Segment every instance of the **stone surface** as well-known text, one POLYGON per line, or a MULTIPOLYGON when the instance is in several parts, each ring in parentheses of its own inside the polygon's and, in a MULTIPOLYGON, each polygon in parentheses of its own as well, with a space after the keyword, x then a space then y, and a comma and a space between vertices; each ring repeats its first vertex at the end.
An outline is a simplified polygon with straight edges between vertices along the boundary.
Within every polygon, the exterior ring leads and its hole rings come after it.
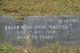
MULTIPOLYGON (((32 47, 41 47, 51 43, 60 42, 63 44, 71 45, 69 44, 77 45, 75 44, 79 45, 80 43, 80 16, 27 16, 29 17, 25 17, 25 18, 22 22, 14 21, 13 18, 7 17, 0 17, 0 28, 1 34, 5 35, 4 36, 4 40, 3 38, 4 41, 9 43, 15 46, 25 46, 29 47, 27 46, 32 47)), ((1 37, 0 40, 2 40, 1 37)))

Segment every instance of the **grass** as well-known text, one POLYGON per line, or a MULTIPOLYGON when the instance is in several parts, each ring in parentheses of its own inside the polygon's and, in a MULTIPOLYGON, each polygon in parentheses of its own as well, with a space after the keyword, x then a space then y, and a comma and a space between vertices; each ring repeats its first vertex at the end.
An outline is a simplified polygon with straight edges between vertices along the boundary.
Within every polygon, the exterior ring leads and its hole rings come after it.
POLYGON ((0 44, 0 53, 14 53, 13 47, 12 49, 9 45, 4 44, 0 44))
POLYGON ((0 53, 80 53, 80 46, 79 45, 75 46, 67 46, 61 45, 58 43, 53 43, 55 44, 51 44, 45 47, 39 48, 15 48, 8 45, 9 46, 5 45, 0 45, 0 53))
POLYGON ((33 16, 47 16, 60 15, 80 15, 80 0, 2 0, 2 5, 0 5, 0 14, 5 15, 11 15, 17 17, 33 16))
POLYGON ((56 44, 52 44, 47 47, 36 50, 33 52, 31 53, 80 53, 80 46, 67 46, 61 45, 58 43, 54 43, 56 44))

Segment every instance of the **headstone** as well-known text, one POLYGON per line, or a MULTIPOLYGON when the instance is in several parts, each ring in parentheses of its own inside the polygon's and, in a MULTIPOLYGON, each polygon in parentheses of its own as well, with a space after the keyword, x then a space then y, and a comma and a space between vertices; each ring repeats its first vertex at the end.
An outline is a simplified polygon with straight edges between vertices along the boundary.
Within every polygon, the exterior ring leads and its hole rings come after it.
MULTIPOLYGON (((59 42, 65 45, 79 45, 80 43, 80 16, 27 16, 29 17, 24 17, 26 18, 22 21, 16 21, 11 17, 0 17, 0 30, 3 35, 4 35, 4 39, 3 40, 8 43, 9 43, 14 46, 27 47, 42 47, 51 43, 54 43, 59 42)), ((1 37, 0 39, 1 41, 1 37)))

